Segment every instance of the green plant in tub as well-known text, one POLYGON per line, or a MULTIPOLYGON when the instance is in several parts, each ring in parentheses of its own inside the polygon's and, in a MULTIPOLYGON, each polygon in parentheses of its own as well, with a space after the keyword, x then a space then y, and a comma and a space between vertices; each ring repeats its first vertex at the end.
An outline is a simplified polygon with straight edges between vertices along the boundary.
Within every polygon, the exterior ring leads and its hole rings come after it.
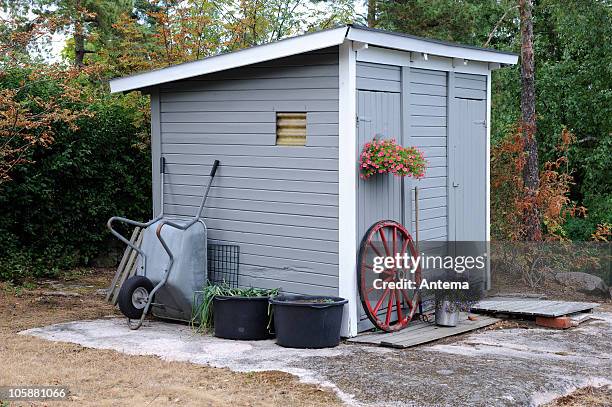
POLYGON ((252 287, 242 287, 232 288, 228 285, 224 283, 220 284, 216 284, 206 283, 202 290, 195 293, 194 306, 192 313, 191 325, 198 331, 204 332, 213 327, 213 301, 216 296, 253 297, 269 297, 279 294, 279 289, 264 289, 252 287))

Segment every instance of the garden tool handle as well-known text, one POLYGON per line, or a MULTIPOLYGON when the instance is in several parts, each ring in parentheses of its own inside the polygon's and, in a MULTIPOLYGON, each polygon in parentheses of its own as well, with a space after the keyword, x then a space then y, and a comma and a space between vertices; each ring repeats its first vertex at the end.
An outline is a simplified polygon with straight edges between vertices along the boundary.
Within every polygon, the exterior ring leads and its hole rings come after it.
POLYGON ((215 160, 212 167, 210 175, 211 178, 214 178, 215 175, 218 167, 220 163, 219 160, 215 160))

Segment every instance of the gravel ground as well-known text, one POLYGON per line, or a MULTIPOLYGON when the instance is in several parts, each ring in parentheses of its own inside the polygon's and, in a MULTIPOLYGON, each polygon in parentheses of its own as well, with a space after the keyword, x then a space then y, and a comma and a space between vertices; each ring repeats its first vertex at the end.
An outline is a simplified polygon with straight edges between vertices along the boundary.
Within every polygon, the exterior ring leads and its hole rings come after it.
POLYGON ((492 406, 541 405, 585 386, 599 387, 612 384, 612 312, 599 311, 593 314, 597 319, 565 331, 534 328, 486 329, 436 344, 401 350, 395 350, 347 343, 331 350, 294 350, 277 347, 272 341, 245 342, 224 340, 192 334, 187 327, 159 322, 151 322, 138 332, 129 331, 122 320, 108 319, 67 323, 29 330, 22 333, 51 340, 76 343, 89 348, 111 349, 129 354, 156 355, 165 360, 175 360, 226 368, 237 372, 275 370, 296 374, 302 381, 332 388, 346 404, 381 406, 492 406))

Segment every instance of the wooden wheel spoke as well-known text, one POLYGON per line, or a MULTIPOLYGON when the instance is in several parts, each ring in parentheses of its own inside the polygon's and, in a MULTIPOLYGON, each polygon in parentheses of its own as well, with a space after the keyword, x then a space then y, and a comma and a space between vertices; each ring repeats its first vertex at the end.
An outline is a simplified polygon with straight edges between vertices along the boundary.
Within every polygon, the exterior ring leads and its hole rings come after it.
POLYGON ((382 229, 379 229, 379 234, 381 238, 382 243, 387 257, 392 255, 390 254, 387 242, 387 239, 384 232, 384 229, 380 228, 382 229))
POLYGON ((378 301, 376 305, 373 310, 373 314, 376 315, 382 304, 385 298, 389 293, 389 288, 386 288, 381 297, 378 301))
POLYGON ((368 246, 377 254, 378 257, 384 257, 376 247, 373 243, 372 245, 368 246))
POLYGON ((403 320, 403 316, 401 304, 402 304, 401 298, 399 293, 397 293, 396 295, 395 293, 396 303, 397 315, 398 321, 399 321, 403 320))
POLYGON ((412 308, 412 301, 409 297, 408 294, 405 289, 401 289, 401 293, 404 299, 409 307, 412 308))
POLYGON ((386 316, 385 319, 385 325, 389 326, 391 317, 393 304, 395 296, 395 291, 396 290, 392 291, 391 292, 387 306, 386 316))
POLYGON ((410 241, 409 239, 405 239, 405 240, 400 251, 400 253, 404 254, 406 250, 410 241))

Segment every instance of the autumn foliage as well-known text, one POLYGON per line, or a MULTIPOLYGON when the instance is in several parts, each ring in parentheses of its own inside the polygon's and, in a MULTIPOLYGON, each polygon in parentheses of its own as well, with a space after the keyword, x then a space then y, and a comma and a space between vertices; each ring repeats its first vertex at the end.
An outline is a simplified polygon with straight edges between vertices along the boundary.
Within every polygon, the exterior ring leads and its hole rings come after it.
POLYGON ((526 162, 523 147, 524 139, 521 128, 519 126, 504 140, 492 149, 491 164, 491 188, 497 192, 492 195, 491 209, 492 227, 492 235, 499 240, 525 240, 524 215, 526 209, 535 207, 542 218, 543 227, 542 240, 567 240, 563 226, 568 217, 585 216, 586 212, 585 208, 572 201, 569 197, 570 189, 575 184, 569 164, 568 155, 569 148, 575 141, 575 137, 566 128, 562 132, 556 150, 558 154, 557 160, 545 162, 540 172, 540 185, 532 199, 528 199, 523 181, 522 173, 526 162))
MULTIPOLYGON (((0 183, 9 180, 11 171, 15 166, 32 162, 29 154, 30 150, 36 146, 47 147, 54 141, 55 125, 64 125, 71 131, 78 131, 77 119, 85 117, 91 117, 93 113, 82 106, 92 99, 78 83, 77 78, 86 74, 75 69, 63 69, 55 66, 43 65, 30 70, 22 70, 19 80, 12 80, 10 85, 0 88, 0 183), (54 88, 54 97, 49 97, 45 94, 30 91, 35 85, 37 89, 54 88)), ((10 73, 4 69, 0 75, 0 81, 10 73)))

